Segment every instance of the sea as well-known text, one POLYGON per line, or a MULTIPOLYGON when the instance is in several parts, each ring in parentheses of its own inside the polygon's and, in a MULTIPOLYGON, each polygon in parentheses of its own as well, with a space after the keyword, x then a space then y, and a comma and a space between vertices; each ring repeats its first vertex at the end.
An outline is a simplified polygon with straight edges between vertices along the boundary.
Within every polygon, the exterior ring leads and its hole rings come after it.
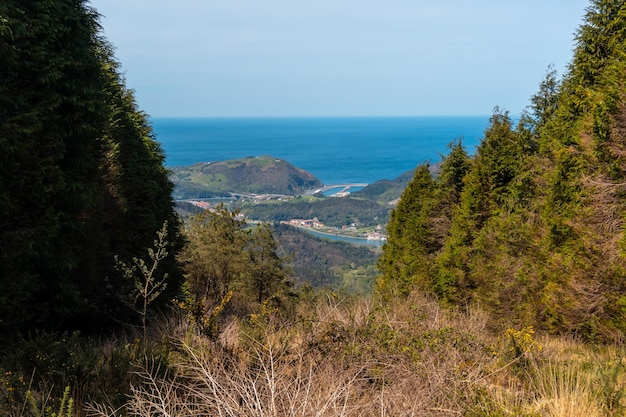
POLYGON ((267 155, 282 159, 313 174, 325 185, 361 183, 369 184, 381 179, 393 179, 425 162, 436 164, 449 151, 448 144, 459 137, 469 153, 473 154, 489 123, 489 116, 447 116, 443 117, 356 117, 290 118, 155 118, 151 120, 156 138, 161 145, 166 157, 166 167, 185 166, 200 162, 208 162, 267 155))

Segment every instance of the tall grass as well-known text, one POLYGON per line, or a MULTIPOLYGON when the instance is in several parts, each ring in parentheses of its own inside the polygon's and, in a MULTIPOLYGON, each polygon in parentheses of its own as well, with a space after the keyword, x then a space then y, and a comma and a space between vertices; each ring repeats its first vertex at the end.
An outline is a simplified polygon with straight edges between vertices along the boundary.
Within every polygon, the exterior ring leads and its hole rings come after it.
POLYGON ((537 397, 534 402, 533 407, 539 415, 550 417, 599 417, 605 415, 602 410, 593 388, 595 376, 581 365, 576 363, 564 364, 549 363, 542 366, 534 364, 532 371, 533 390, 537 397))
MULTIPOLYGON (((528 328, 491 334, 482 312, 473 309, 453 311, 441 309, 436 301, 417 294, 391 305, 383 304, 371 298, 344 297, 328 293, 300 304, 298 316, 289 319, 271 314, 254 316, 244 319, 233 317, 221 323, 219 337, 209 338, 196 331, 184 316, 173 316, 154 324, 150 333, 159 336, 149 343, 122 337, 99 344, 101 359, 89 378, 89 385, 74 402, 75 416, 235 416, 270 417, 339 416, 352 417, 411 416, 528 417, 549 416, 588 417, 625 415, 624 388, 626 382, 622 349, 618 346, 600 348, 582 343, 573 338, 538 337, 528 328), (82 400, 90 398, 89 404, 83 408, 82 400)), ((4 412, 0 403, 0 414, 20 417, 36 415, 31 407, 15 407, 11 413, 4 412)), ((59 403, 51 402, 52 410, 59 410, 59 403)))
MULTIPOLYGON (((204 415, 227 416, 412 416, 460 415, 472 404, 475 382, 483 371, 485 363, 492 359, 472 332, 481 332, 485 323, 471 313, 445 313, 431 300, 417 296, 390 309, 366 299, 351 300, 329 295, 324 301, 314 303, 308 314, 291 323, 246 323, 234 321, 222 327, 227 336, 213 340, 188 333, 174 342, 174 352, 167 372, 157 368, 144 368, 138 372, 142 382, 132 387, 132 393, 124 412, 137 416, 191 416, 204 415), (238 343, 233 342, 234 334, 239 337, 238 343)), ((115 414, 110 406, 91 405, 91 415, 108 416, 115 414)))

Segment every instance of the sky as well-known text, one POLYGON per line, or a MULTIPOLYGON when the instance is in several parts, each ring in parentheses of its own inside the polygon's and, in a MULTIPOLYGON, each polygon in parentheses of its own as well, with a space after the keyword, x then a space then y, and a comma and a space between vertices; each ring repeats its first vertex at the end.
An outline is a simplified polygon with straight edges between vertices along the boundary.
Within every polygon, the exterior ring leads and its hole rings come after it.
POLYGON ((581 22, 589 0, 308 0, 92 0, 89 4, 99 12, 104 35, 115 48, 115 56, 121 63, 127 87, 134 90, 140 108, 153 117, 293 117, 490 115, 496 105, 517 115, 525 108, 552 64, 561 76, 572 58, 575 33, 581 22))

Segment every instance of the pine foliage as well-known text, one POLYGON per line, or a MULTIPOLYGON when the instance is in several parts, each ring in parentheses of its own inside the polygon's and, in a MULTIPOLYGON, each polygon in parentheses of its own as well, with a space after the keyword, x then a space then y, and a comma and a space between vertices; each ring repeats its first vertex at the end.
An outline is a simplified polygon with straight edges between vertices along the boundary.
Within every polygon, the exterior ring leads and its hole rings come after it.
POLYGON ((444 160, 439 178, 416 177, 407 189, 393 214, 381 264, 381 283, 394 283, 405 292, 413 288, 434 293, 447 305, 477 304, 492 315, 494 326, 529 325, 554 333, 579 333, 591 338, 611 338, 625 329, 626 301, 624 239, 626 160, 626 111, 623 81, 626 77, 626 5, 621 0, 593 0, 577 35, 574 57, 566 75, 560 81, 551 67, 515 127, 507 112, 496 108, 474 157, 463 165, 461 180, 450 181, 448 163, 453 154, 444 160), (424 227, 442 217, 442 206, 449 207, 450 219, 436 235, 437 245, 425 245, 423 240, 409 240, 406 236, 423 234, 424 227), (458 196, 452 205, 444 205, 444 196, 458 196), (416 275, 414 265, 420 265, 419 279, 406 279, 416 275))

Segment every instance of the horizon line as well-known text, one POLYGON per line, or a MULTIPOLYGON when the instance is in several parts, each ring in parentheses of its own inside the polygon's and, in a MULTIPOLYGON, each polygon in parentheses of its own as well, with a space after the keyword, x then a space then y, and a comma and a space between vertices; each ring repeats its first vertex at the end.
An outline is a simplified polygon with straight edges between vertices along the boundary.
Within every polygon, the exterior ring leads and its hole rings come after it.
MULTIPOLYGON (((331 116, 327 115, 303 115, 305 116, 291 115, 281 116, 277 115, 255 116, 248 116, 244 115, 238 116, 148 116, 149 119, 333 119, 361 119, 384 118, 443 118, 466 117, 485 117, 489 118, 493 114, 442 114, 440 115, 338 115, 331 116)), ((511 117, 519 116, 516 114, 510 114, 511 117)))

